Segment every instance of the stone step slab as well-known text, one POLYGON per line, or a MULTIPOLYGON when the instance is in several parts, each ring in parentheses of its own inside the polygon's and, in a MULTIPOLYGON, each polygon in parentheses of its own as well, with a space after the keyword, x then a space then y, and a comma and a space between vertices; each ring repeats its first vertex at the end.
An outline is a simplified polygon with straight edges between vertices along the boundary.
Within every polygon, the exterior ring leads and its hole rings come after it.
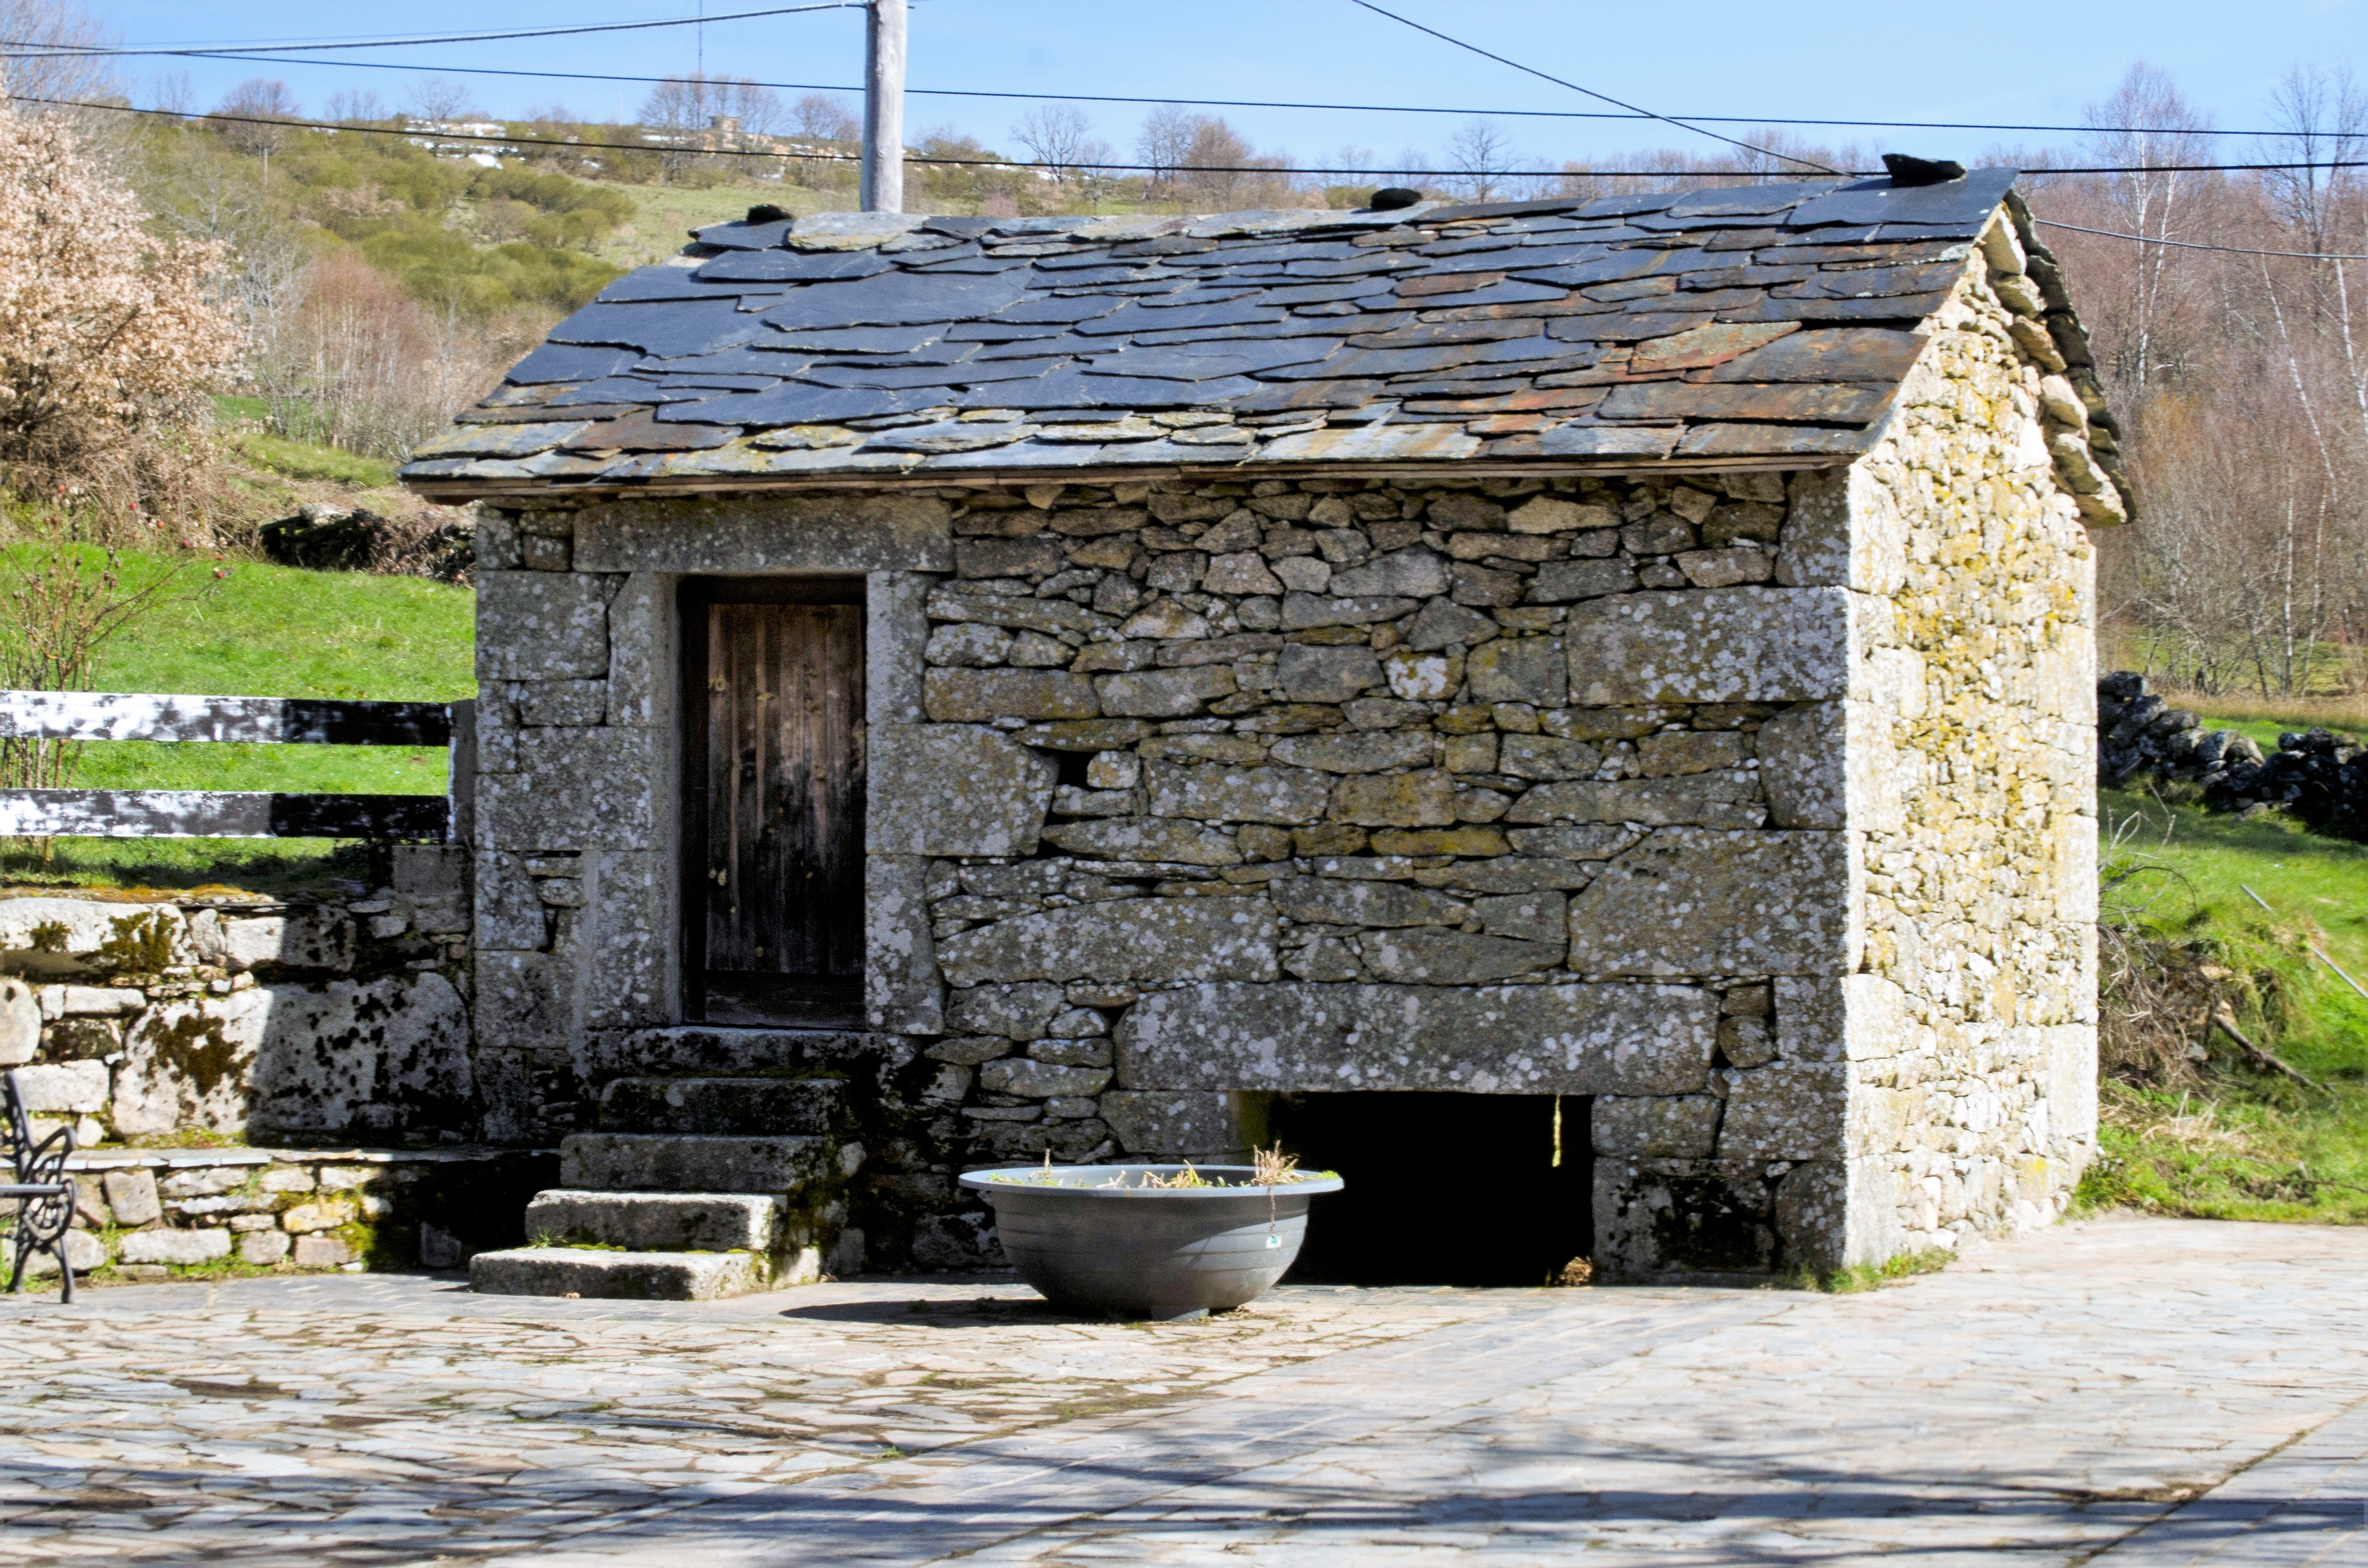
POLYGON ((478 1293, 669 1301, 707 1301, 768 1289, 771 1282, 764 1257, 753 1254, 666 1251, 630 1251, 564 1247, 530 1247, 478 1253, 470 1260, 471 1288, 478 1293))
POLYGON ((793 1194, 814 1185, 834 1186, 855 1170, 864 1157, 860 1146, 821 1136, 744 1136, 601 1132, 570 1134, 562 1142, 561 1180, 564 1187, 612 1192, 744 1193, 793 1194))
POLYGON ((789 1205, 778 1195, 729 1192, 628 1192, 551 1188, 538 1194, 526 1208, 525 1234, 564 1244, 620 1247, 638 1252, 665 1251, 722 1252, 738 1250, 768 1255, 788 1240, 789 1205))
POLYGON ((601 1096, 599 1121, 601 1131, 623 1132, 761 1135, 819 1135, 839 1131, 848 1121, 846 1085, 834 1079, 759 1077, 625 1077, 609 1082, 601 1096))
POLYGON ((595 1081, 611 1074, 659 1074, 726 1076, 765 1071, 860 1071, 878 1059, 882 1050, 912 1051, 912 1043, 898 1037, 844 1030, 723 1028, 689 1024, 614 1036, 593 1051, 586 1066, 595 1081))

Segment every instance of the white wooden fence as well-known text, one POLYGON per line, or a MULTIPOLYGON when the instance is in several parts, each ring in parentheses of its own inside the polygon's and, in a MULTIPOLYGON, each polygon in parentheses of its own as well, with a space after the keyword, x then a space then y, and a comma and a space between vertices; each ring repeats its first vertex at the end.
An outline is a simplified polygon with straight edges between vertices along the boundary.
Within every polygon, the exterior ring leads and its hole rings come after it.
POLYGON ((21 789, 0 790, 0 836, 209 837, 304 836, 466 843, 475 773, 474 702, 447 704, 266 698, 0 690, 0 740, 231 742, 450 747, 446 795, 21 789))

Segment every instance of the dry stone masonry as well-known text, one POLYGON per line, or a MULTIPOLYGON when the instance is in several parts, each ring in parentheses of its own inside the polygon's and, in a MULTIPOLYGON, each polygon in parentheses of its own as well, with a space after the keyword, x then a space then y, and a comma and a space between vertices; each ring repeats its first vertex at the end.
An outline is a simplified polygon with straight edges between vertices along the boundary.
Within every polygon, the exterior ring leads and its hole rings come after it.
MULTIPOLYGON (((705 230, 681 267, 637 272, 544 347, 407 478, 431 495, 488 501, 480 531, 477 1082, 491 1132, 591 1151, 623 1085, 669 1079, 720 1108, 727 1083, 816 1074, 845 1085, 848 1183, 832 1257, 956 1264, 990 1239, 951 1187, 964 1164, 1233 1152, 1266 1094, 1382 1089, 1574 1096, 1591 1101, 1599 1277, 1722 1278, 1880 1259, 2055 1216, 2093 1146, 2095 759, 2089 527, 2126 517, 2113 433, 2062 278, 1994 170, 1957 191, 1819 187, 1368 215, 1237 215, 1157 227, 835 221, 705 230), (864 1017, 855 1028, 717 1028, 685 1021, 685 740, 684 585, 854 577, 864 599, 864 1017)), ((803 1134, 718 1111, 669 1135, 803 1134)))
POLYGON ((34 1115, 73 1122, 81 1147, 189 1136, 328 1142, 356 1139, 435 1144, 474 1141, 479 1123, 466 994, 470 915, 461 856, 450 849, 409 847, 397 852, 393 881, 372 894, 336 901, 282 902, 237 894, 169 901, 24 896, 0 898, 0 951, 15 979, 0 982, 0 1065, 14 1068, 34 1115))

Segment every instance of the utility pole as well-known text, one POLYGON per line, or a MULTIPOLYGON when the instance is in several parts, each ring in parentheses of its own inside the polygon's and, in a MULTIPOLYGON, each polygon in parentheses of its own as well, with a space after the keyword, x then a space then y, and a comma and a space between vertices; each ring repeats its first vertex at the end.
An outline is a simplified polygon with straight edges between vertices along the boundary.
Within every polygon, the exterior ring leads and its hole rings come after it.
POLYGON ((867 66, 864 141, 860 204, 864 211, 900 212, 903 207, 903 105, 906 49, 906 0, 869 0, 867 17, 867 66))

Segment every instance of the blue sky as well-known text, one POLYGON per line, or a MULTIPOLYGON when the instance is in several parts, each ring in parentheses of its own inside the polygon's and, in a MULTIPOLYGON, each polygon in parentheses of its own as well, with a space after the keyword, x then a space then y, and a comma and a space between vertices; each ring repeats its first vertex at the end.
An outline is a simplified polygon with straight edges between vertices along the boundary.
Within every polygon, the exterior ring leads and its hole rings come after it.
MULTIPOLYGON (((2138 59, 2163 69, 2223 128, 2260 126, 2275 80, 2294 64, 2352 64, 2368 79, 2368 0, 2232 6, 2192 0, 1943 7, 1838 0, 1800 7, 1718 0, 1611 6, 1564 0, 1386 0, 1393 9, 1554 74, 1668 113, 2072 123, 2138 59)), ((1603 107, 1427 38, 1341 0, 915 0, 910 85, 1191 97, 1314 99, 1513 110, 1603 107)), ((90 10, 126 44, 290 41, 690 17, 697 0, 413 0, 400 7, 331 6, 286 0, 92 0, 90 10)), ((857 83, 861 70, 860 13, 838 11, 706 26, 707 69, 788 83, 857 83)), ((434 72, 438 64, 654 74, 693 68, 699 40, 689 28, 357 53, 434 72)), ((1342 147, 1367 147, 1386 163, 1403 148, 1438 149, 1462 121, 1452 116, 1224 109, 1260 149, 1291 151, 1302 164, 1329 163, 1342 147)), ((278 76, 314 112, 340 87, 369 87, 400 108, 414 78, 404 71, 343 69, 324 64, 127 60, 135 102, 154 101, 144 84, 158 73, 187 71, 197 107, 208 107, 246 75, 278 76)), ((1537 166, 1688 140, 1666 126, 1505 119, 1499 129, 1537 166)), ((557 100, 590 119, 632 113, 642 86, 465 77, 486 110, 512 115, 557 100)), ((987 99, 916 97, 907 107, 908 129, 945 122, 1016 153, 1008 128, 1027 105, 987 99)), ((1967 160, 1999 143, 2070 140, 1974 131, 1804 131, 1801 134, 1967 160)), ((1129 148, 1144 110, 1121 106, 1081 106, 1116 149, 1129 148)), ((706 0, 709 13, 757 8, 767 0, 706 0)))

